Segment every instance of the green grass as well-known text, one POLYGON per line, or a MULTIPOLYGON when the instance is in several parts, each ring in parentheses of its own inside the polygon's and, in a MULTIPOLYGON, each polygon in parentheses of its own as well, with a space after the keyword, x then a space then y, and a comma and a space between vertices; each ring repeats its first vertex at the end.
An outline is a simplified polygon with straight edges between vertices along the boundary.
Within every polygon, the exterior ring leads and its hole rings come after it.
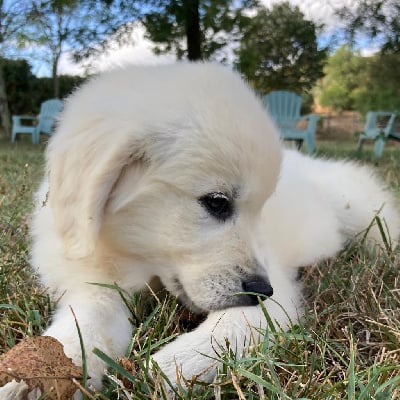
MULTIPOLYGON (((369 399, 400 399, 400 292, 399 251, 390 252, 364 248, 362 243, 354 243, 336 258, 304 269, 301 274, 306 296, 306 314, 301 323, 297 323, 287 332, 276 332, 271 325, 265 335, 265 341, 254 347, 246 358, 236 359, 229 349, 219 349, 222 363, 216 383, 209 385, 191 382, 176 389, 175 397, 179 399, 369 399)), ((26 141, 11 145, 2 140, 0 149, 0 352, 6 351, 24 337, 39 334, 49 321, 53 305, 45 289, 40 286, 28 266, 29 239, 28 234, 29 214, 32 208, 32 194, 42 174, 43 147, 35 147, 26 141)), ((130 358, 119 364, 98 353, 110 366, 110 376, 102 393, 88 395, 94 399, 164 399, 171 398, 161 383, 162 372, 152 380, 147 371, 150 351, 173 339, 175 335, 189 328, 187 313, 170 296, 164 299, 144 298, 139 294, 122 294, 132 313, 133 335, 127 354, 130 358)), ((343 142, 318 142, 319 155, 352 159, 373 164, 371 146, 367 147, 360 157, 355 150, 355 141, 343 142)), ((400 198, 400 149, 389 146, 376 167, 381 175, 400 198)))

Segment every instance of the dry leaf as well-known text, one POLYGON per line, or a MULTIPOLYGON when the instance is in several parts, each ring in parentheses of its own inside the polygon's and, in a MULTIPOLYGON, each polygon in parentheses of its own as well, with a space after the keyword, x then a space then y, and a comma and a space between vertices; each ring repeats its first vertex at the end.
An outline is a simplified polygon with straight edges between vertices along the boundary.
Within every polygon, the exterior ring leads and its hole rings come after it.
POLYGON ((4 354, 0 356, 0 387, 14 380, 18 382, 23 380, 28 386, 29 390, 38 389, 47 396, 46 399, 53 400, 66 400, 71 398, 78 388, 71 379, 82 380, 82 369, 74 364, 64 353, 62 344, 52 337, 46 336, 28 338, 24 340, 4 354))

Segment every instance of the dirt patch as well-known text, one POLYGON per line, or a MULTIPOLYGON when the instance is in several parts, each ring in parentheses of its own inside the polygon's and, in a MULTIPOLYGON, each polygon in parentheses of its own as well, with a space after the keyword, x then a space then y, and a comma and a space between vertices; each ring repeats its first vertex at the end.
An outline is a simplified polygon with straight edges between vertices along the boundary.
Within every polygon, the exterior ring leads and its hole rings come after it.
POLYGON ((331 112, 327 113, 322 113, 318 114, 321 118, 318 124, 317 131, 317 140, 349 140, 358 138, 359 133, 363 131, 365 121, 361 114, 354 112, 346 112, 338 113, 331 112))

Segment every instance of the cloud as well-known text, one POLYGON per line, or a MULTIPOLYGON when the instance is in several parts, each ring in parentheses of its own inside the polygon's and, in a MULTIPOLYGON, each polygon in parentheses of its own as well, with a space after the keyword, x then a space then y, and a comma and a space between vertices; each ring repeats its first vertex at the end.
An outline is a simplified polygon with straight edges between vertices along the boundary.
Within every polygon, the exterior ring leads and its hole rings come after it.
POLYGON ((78 64, 73 62, 70 54, 65 53, 61 59, 60 64, 60 73, 84 75, 88 70, 95 73, 119 66, 127 63, 139 65, 150 65, 166 63, 172 63, 176 58, 172 55, 164 55, 156 56, 152 50, 152 42, 144 37, 144 28, 139 26, 135 28, 132 34, 131 43, 120 47, 116 46, 99 56, 93 57, 88 60, 78 64))
MULTIPOLYGON (((324 32, 331 32, 343 27, 343 22, 335 15, 335 11, 343 7, 349 7, 351 8, 356 6, 356 2, 353 0, 289 0, 288 2, 293 5, 298 6, 304 14, 306 18, 320 24, 324 24, 324 32)), ((262 0, 262 2, 266 7, 270 7, 271 5, 284 2, 284 0, 262 0)))

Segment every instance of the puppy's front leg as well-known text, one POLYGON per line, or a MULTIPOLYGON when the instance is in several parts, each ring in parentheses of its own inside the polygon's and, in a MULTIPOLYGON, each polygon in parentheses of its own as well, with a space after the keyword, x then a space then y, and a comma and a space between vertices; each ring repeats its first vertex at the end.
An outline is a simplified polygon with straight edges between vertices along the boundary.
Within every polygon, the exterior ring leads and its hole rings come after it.
POLYGON ((76 287, 65 293, 58 305, 51 324, 44 334, 58 339, 64 346, 65 354, 73 360, 75 364, 82 365, 81 348, 76 323, 78 323, 82 335, 88 369, 88 374, 91 378, 89 383, 100 389, 105 367, 105 363, 92 352, 94 348, 98 348, 111 357, 121 357, 124 353, 131 337, 131 328, 128 311, 117 293, 109 289, 88 284, 83 287, 76 287), (76 316, 76 322, 73 314, 76 316))
MULTIPOLYGON (((249 345, 259 340, 259 331, 267 328, 268 323, 260 306, 252 306, 248 307, 238 307, 212 313, 198 328, 191 332, 185 333, 153 355, 153 359, 174 386, 177 380, 177 368, 185 378, 189 379, 193 376, 198 375, 200 380, 211 382, 215 376, 218 363, 218 355, 227 344, 240 357, 249 345)), ((272 320, 277 322, 280 328, 285 329, 289 323, 288 316, 280 305, 267 299, 264 303, 272 320)))

